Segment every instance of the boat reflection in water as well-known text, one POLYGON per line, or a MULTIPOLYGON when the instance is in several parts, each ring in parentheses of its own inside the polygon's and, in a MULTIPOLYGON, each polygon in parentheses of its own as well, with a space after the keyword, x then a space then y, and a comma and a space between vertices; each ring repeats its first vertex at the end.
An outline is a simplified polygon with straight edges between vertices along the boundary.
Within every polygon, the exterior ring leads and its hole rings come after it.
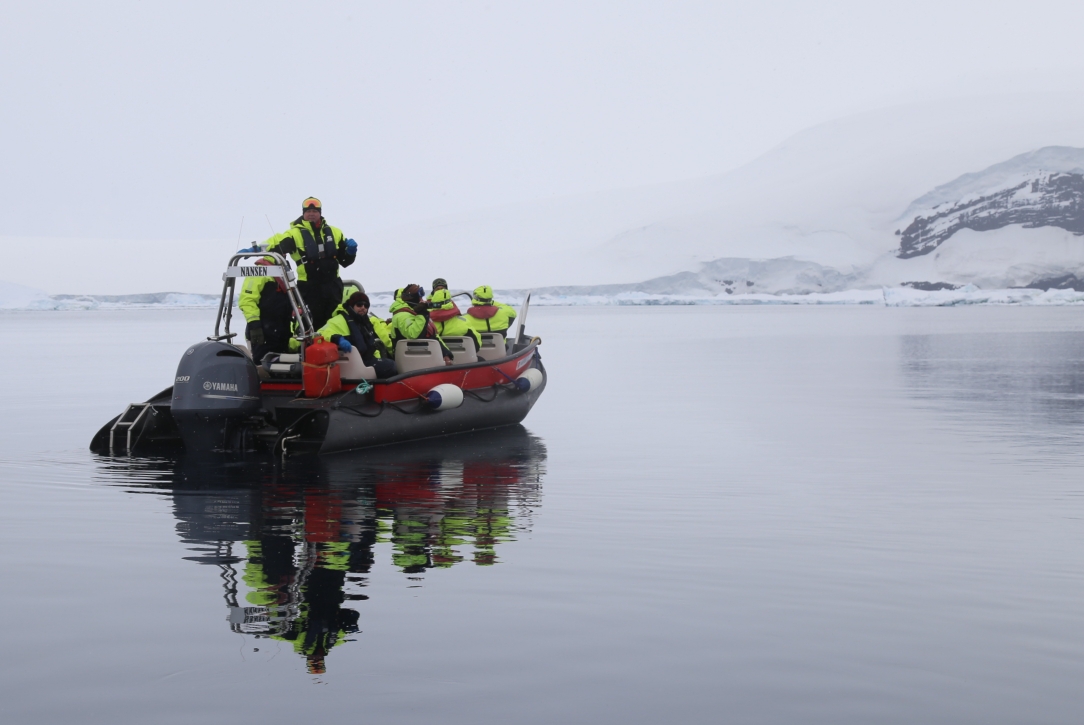
POLYGON ((391 564, 414 579, 429 569, 468 563, 491 565, 498 563, 498 545, 529 529, 533 511, 539 506, 546 455, 544 443, 520 426, 349 454, 275 461, 196 461, 184 458, 168 459, 102 458, 98 474, 107 484, 171 491, 179 536, 193 554, 185 559, 219 568, 232 631, 289 642, 306 659, 310 673, 324 673, 326 654, 358 630, 359 612, 347 604, 368 599, 364 592, 378 553, 390 549, 391 564))

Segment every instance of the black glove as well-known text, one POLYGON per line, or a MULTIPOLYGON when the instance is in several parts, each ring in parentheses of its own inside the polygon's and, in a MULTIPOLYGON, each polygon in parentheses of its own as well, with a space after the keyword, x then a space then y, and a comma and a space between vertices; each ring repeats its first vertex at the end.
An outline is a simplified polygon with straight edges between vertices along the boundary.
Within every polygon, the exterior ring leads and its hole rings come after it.
POLYGON ((261 321, 255 320, 247 324, 246 331, 246 338, 254 345, 261 345, 265 344, 266 340, 263 330, 261 321))
POLYGON ((423 302, 419 302, 410 305, 411 309, 416 313, 414 314, 420 315, 428 319, 429 317, 429 312, 427 303, 423 302))

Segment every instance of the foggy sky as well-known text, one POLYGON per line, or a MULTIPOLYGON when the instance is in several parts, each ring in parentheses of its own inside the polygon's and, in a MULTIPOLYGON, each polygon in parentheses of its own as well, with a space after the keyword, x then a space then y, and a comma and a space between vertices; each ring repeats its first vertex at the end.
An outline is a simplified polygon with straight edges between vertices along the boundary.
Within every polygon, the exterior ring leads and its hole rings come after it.
POLYGON ((994 90, 1062 87, 1078 83, 1084 4, 1067 2, 751 3, 698 2, 410 2, 209 3, 6 3, 0 13, 0 96, 3 100, 0 201, 11 236, 153 239, 235 239, 244 216, 242 242, 270 235, 296 216, 300 200, 311 194, 324 199, 329 220, 360 240, 366 233, 457 211, 719 173, 756 157, 794 132, 831 118, 900 102, 994 90))

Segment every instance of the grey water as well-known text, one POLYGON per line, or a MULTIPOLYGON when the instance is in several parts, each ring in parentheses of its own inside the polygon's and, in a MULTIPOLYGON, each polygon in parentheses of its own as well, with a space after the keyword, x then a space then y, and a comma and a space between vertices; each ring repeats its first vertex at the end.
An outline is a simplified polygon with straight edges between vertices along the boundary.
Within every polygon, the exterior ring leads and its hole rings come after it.
POLYGON ((185 346, 211 333, 213 312, 137 310, 0 314, 8 351, 0 360, 4 388, 0 436, 0 720, 6 723, 376 722, 985 723, 1078 723, 1084 702, 1084 316, 1080 309, 983 307, 949 309, 687 307, 679 308, 535 308, 528 327, 540 337, 550 385, 521 428, 312 460, 238 460, 226 465, 184 459, 100 457, 86 451, 93 432, 125 406, 167 387, 185 346))

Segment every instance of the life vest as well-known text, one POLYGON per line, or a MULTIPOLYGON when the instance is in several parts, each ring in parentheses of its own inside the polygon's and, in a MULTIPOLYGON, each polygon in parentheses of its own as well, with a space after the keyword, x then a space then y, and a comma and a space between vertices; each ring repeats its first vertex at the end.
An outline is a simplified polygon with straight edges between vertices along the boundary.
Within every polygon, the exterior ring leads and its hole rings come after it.
POLYGON ((495 305, 472 305, 467 311, 467 315, 477 320, 485 322, 486 331, 491 332, 503 332, 508 329, 511 321, 504 317, 504 326, 497 329, 493 329, 493 319, 502 309, 495 305))
POLYGON ((476 319, 483 320, 487 320, 496 315, 500 308, 494 305, 473 305, 468 309, 467 314, 476 319))
POLYGON ((298 253, 301 262, 305 267, 306 275, 309 281, 319 281, 337 277, 339 262, 337 257, 338 249, 331 226, 324 221, 321 225, 318 240, 307 225, 300 224, 296 227, 302 238, 302 244, 300 248, 292 236, 283 241, 279 246, 280 250, 288 254, 298 253))
POLYGON ((372 365, 372 360, 384 355, 383 344, 376 334, 375 329, 370 332, 366 330, 345 310, 341 310, 337 313, 344 318, 350 332, 348 339, 358 350, 364 362, 368 365, 372 365))
POLYGON ((461 314, 461 313, 454 301, 449 308, 438 309, 430 311, 430 319, 437 322, 443 322, 461 314))

